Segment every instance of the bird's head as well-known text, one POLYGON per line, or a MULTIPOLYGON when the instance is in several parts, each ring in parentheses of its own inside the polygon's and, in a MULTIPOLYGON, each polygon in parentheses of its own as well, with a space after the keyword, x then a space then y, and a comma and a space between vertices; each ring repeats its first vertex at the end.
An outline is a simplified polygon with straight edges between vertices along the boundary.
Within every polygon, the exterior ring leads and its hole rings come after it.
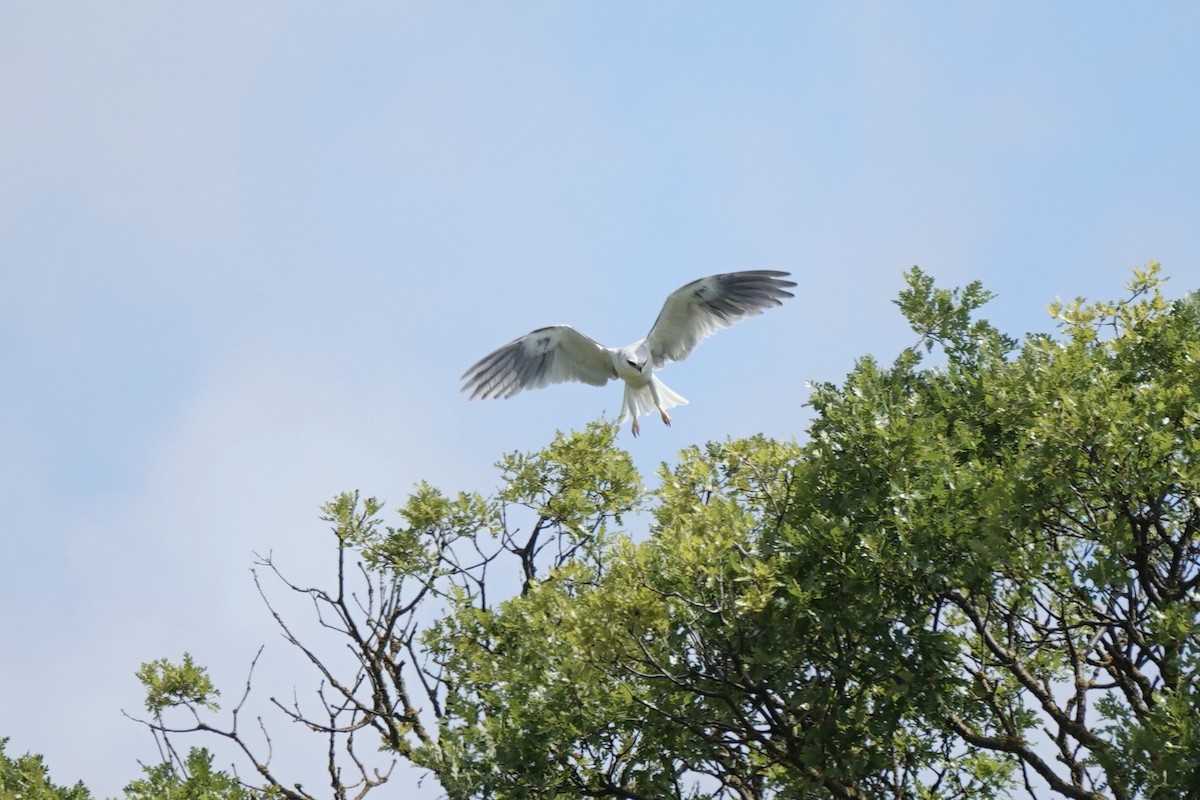
POLYGON ((634 345, 621 348, 616 352, 614 360, 619 374, 630 377, 643 374, 649 361, 649 354, 644 347, 634 345))

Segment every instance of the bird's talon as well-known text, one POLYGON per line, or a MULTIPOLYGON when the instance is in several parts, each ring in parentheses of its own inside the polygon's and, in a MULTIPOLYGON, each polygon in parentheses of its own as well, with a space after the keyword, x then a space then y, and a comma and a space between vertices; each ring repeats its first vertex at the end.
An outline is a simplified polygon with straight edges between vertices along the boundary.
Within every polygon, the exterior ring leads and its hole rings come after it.
POLYGON ((635 438, 639 436, 640 430, 640 426, 637 420, 635 418, 631 427, 632 434, 635 438))
POLYGON ((666 426, 670 427, 672 422, 671 417, 664 411, 660 411, 662 420, 666 426))

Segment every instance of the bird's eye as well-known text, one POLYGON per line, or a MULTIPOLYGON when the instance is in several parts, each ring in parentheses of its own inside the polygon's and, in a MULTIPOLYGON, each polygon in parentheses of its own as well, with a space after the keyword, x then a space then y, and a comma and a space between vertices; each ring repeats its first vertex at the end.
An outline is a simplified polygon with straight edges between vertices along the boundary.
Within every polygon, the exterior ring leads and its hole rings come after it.
POLYGON ((631 359, 627 359, 627 363, 632 367, 635 369, 639 369, 639 365, 635 361, 631 359))

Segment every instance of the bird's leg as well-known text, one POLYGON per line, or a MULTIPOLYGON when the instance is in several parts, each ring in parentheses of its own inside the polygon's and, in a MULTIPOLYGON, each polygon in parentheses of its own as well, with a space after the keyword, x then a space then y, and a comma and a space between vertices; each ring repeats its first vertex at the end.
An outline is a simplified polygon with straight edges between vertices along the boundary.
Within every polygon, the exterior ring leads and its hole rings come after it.
POLYGON ((638 420, 634 415, 631 428, 633 437, 638 437, 640 432, 640 426, 638 420))
POLYGON ((652 377, 649 387, 652 397, 656 407, 659 411, 663 422, 668 428, 671 424, 671 419, 665 409, 663 409, 654 380, 652 377))

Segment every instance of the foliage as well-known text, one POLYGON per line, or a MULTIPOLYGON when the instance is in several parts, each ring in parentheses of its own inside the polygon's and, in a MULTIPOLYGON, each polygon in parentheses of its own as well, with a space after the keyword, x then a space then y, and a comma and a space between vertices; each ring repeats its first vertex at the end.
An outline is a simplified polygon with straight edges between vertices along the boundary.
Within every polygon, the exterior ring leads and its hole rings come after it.
POLYGON ((205 748, 192 748, 183 764, 179 767, 169 761, 143 768, 144 777, 133 781, 125 787, 125 800, 249 800, 262 794, 248 791, 234 778, 226 773, 213 769, 212 756, 205 748))
POLYGON ((184 705, 196 705, 215 712, 219 707, 215 699, 219 694, 203 667, 198 667, 189 653, 184 653, 181 663, 175 665, 166 659, 144 663, 137 672, 137 676, 146 689, 146 708, 154 714, 160 714, 166 708, 184 705))
MULTIPOLYGON (((203 748, 192 748, 180 770, 170 762, 142 767, 145 777, 132 781, 124 790, 125 800, 250 800, 264 795, 249 791, 227 773, 213 769, 211 755, 203 748)), ((57 786, 51 781, 42 755, 28 754, 14 759, 3 752, 8 739, 0 738, 0 798, 7 800, 91 800, 92 795, 81 781, 70 787, 57 786)))
MULTIPOLYGON (((758 437, 690 448, 645 491, 611 424, 597 422, 532 454, 510 454, 499 465, 503 484, 493 498, 464 493, 452 498, 423 483, 400 509, 401 527, 383 526, 380 502, 342 494, 325 509, 336 535, 337 573, 332 590, 291 585, 267 558, 259 565, 316 604, 322 623, 355 653, 358 671, 341 675, 272 608, 276 621, 322 676, 317 716, 296 705, 278 708, 328 737, 329 769, 338 796, 362 795, 384 782, 396 758, 428 768, 450 798, 965 798, 1053 793, 1072 798, 1181 797, 1200 783, 1200 317, 1200 300, 1165 300, 1156 264, 1135 274, 1127 298, 1112 303, 1055 303, 1058 334, 1011 339, 977 315, 990 296, 979 284, 948 291, 914 268, 897 303, 920 338, 888 367, 862 358, 841 385, 815 385, 810 439, 802 445, 758 437), (352 744, 363 731, 378 734, 384 763, 372 767, 352 744), (621 528, 649 514, 649 534, 634 538, 621 528)), ((207 729, 240 743, 269 789, 298 798, 235 730, 213 727, 200 715, 211 690, 162 692, 151 680, 150 696, 173 698, 194 717, 188 727, 153 723, 161 734, 207 729)))
POLYGON ((4 751, 9 739, 0 737, 0 797, 13 800, 90 800, 91 795, 81 781, 70 787, 55 785, 50 779, 47 767, 42 756, 31 754, 15 757, 9 756, 4 751))

